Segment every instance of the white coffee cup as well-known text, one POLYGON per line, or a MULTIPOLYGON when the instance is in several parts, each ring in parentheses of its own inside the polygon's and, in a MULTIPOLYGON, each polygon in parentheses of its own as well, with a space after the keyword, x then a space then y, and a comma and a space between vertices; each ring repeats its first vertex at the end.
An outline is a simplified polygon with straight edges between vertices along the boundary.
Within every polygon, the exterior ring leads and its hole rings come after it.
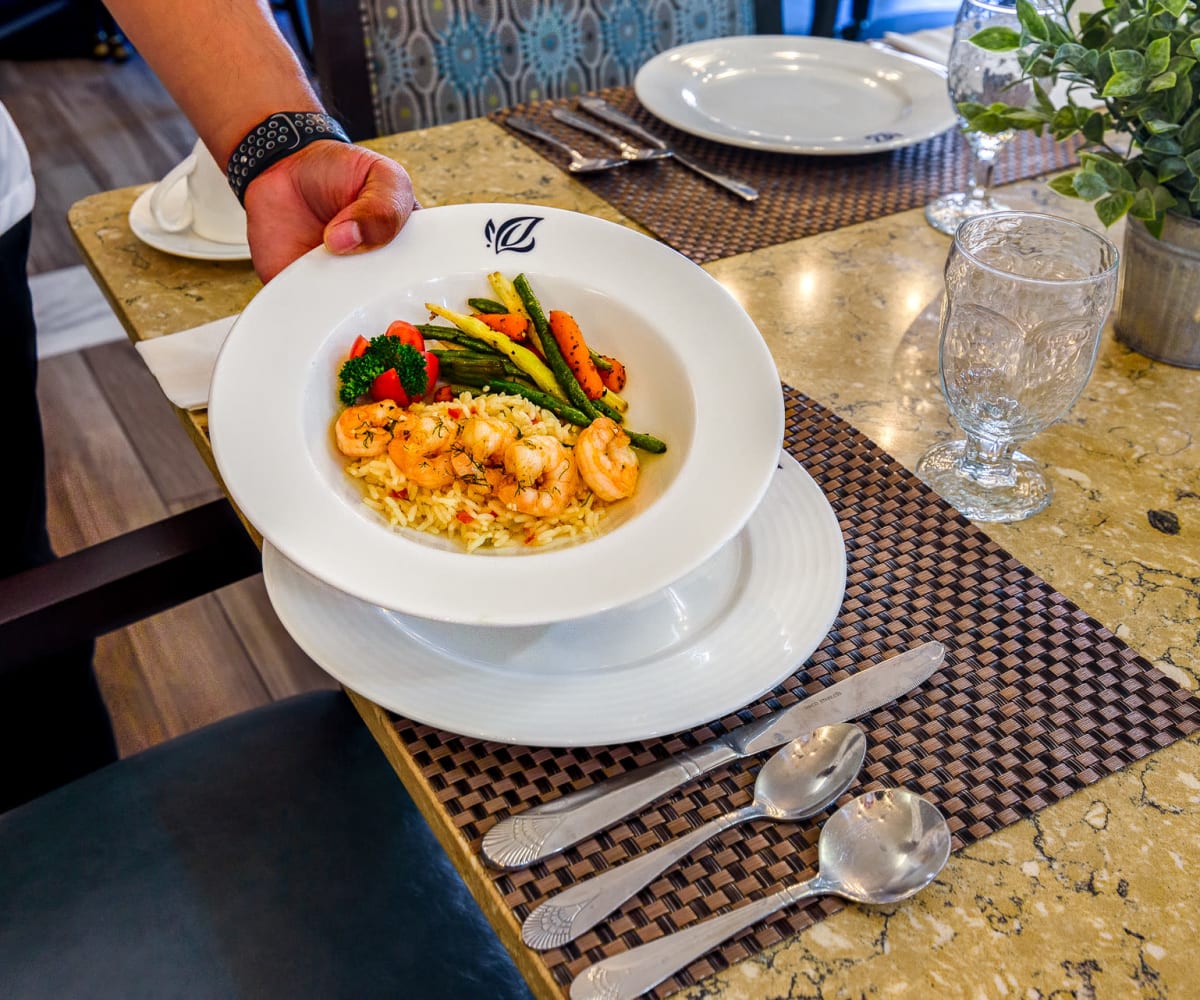
POLYGON ((152 191, 149 207, 156 224, 166 232, 179 232, 189 228, 198 237, 225 244, 243 244, 247 241, 245 212, 229 185, 224 172, 217 164, 202 141, 197 140, 192 153, 166 174, 152 191), (177 191, 180 184, 186 185, 183 192, 177 191))

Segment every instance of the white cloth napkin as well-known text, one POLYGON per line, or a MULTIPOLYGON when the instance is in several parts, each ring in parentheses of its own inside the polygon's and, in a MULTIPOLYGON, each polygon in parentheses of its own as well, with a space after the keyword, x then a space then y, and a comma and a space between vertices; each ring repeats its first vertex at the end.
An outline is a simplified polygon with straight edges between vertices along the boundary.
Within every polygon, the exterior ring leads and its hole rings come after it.
POLYGON ((953 37, 953 25, 905 34, 884 32, 884 41, 895 49, 935 61, 942 65, 947 64, 953 37))
MULTIPOLYGON (((934 61, 943 66, 947 64, 952 43, 954 26, 948 26, 905 34, 885 32, 883 39, 886 44, 894 49, 934 61)), ((1061 81, 1050 90, 1050 98, 1057 105, 1066 104, 1069 86, 1065 81, 1061 81)), ((1087 104, 1082 91, 1076 91, 1075 98, 1078 104, 1087 104)))
POLYGON ((136 348, 168 398, 177 406, 190 410, 204 409, 207 405, 213 368, 220 349, 237 316, 233 315, 176 333, 137 343, 136 348))

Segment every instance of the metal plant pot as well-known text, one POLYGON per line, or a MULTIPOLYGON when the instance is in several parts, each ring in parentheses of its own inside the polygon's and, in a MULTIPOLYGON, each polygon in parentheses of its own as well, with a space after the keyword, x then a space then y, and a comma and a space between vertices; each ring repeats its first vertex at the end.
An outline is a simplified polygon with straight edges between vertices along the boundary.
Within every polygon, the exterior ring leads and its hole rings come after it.
POLYGON ((1117 339, 1137 352, 1158 361, 1189 368, 1200 368, 1200 220, 1168 214, 1161 239, 1155 239, 1140 221, 1128 219, 1124 244, 1121 288, 1115 328, 1117 339))

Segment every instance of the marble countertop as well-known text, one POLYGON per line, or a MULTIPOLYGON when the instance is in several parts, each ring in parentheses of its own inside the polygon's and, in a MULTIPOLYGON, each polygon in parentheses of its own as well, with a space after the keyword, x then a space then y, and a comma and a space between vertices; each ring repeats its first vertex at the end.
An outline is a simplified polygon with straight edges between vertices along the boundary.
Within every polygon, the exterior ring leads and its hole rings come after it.
MULTIPOLYGON (((1190 888, 1200 884, 1200 738, 1176 743, 957 853, 935 885, 903 905, 871 909, 848 907, 805 932, 681 994, 686 1000, 836 997, 1111 998, 1200 996, 1200 979, 1191 950, 1200 931, 1200 915, 1190 888)), ((1200 684, 1200 373, 1154 363, 1117 344, 1109 328, 1090 384, 1068 416, 1023 449, 1045 466, 1056 495, 1047 511, 1021 524, 983 527, 998 543, 1189 691, 1200 684), (1169 511, 1179 520, 1177 534, 1154 527, 1149 511, 1169 511)), ((782 379, 844 417, 911 469, 926 446, 955 434, 937 380, 938 313, 948 238, 928 228, 917 210, 715 262, 705 267, 744 305, 773 351, 782 379)), ((74 206, 69 219, 86 259, 134 340, 156 337, 237 312, 260 288, 249 265, 172 259, 139 243, 125 219, 140 187, 91 196, 74 206)), ((471 201, 528 202, 575 209, 633 225, 584 187, 492 124, 479 120, 371 143, 409 167, 424 205, 471 201)), ((1090 207, 1061 200, 1036 181, 1006 190, 1009 203, 1095 223, 1090 207)), ((204 449, 202 415, 194 428, 204 449)))

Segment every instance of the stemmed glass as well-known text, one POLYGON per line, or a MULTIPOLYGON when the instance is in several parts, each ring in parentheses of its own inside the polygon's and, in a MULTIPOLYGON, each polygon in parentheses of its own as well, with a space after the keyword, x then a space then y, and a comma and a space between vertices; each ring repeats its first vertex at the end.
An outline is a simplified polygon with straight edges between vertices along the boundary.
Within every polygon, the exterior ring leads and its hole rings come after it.
MULTIPOLYGON (((956 108, 960 102, 1026 104, 1033 93, 1029 83, 1017 84, 1023 74, 1016 51, 1000 52, 986 50, 972 43, 969 39, 982 29, 997 26, 1020 30, 1015 0, 964 0, 957 14, 947 68, 948 95, 956 108)), ((990 195, 996 157, 1001 148, 1014 137, 1013 130, 995 134, 962 131, 970 153, 970 170, 967 191, 947 194, 928 204, 924 213, 929 224, 943 233, 952 234, 961 222, 973 217, 1007 208, 990 195)), ((959 115, 960 126, 965 126, 965 120, 959 115)))
POLYGON ((1021 520, 1045 508, 1053 493, 1038 465, 1015 448, 1065 415, 1086 385, 1094 366, 1101 330, 1113 303, 1117 283, 1118 251, 1101 233, 1067 220, 1035 213, 1005 212, 970 219, 957 229, 945 267, 946 295, 942 306, 939 363, 942 389, 953 416, 966 434, 966 439, 935 445, 920 458, 915 472, 965 515, 978 521, 1001 522, 1021 520))

